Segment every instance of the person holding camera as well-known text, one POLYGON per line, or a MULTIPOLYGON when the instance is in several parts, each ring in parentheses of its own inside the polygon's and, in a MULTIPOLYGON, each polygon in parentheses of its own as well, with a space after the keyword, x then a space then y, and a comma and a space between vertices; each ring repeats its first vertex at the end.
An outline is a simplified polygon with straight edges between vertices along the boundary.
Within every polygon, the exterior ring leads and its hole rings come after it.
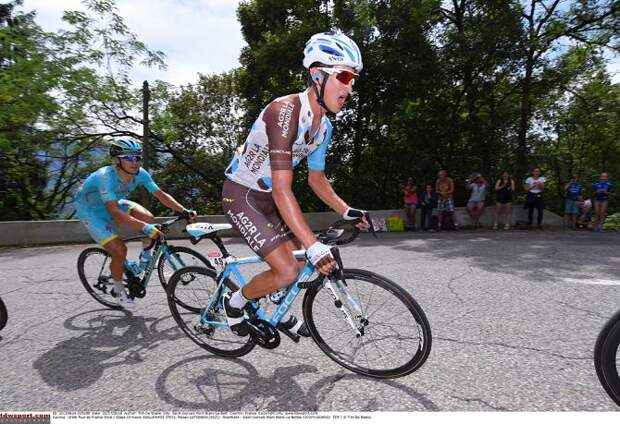
POLYGON ((494 230, 498 229, 500 218, 503 214, 505 216, 504 223, 504 229, 509 231, 512 217, 512 200, 515 189, 515 182, 507 171, 503 171, 495 184, 496 201, 495 216, 493 228, 494 230))
POLYGON ((527 194, 525 208, 528 209, 528 229, 532 227, 534 209, 537 209, 537 226, 539 230, 542 230, 543 211, 544 209, 543 192, 545 184, 545 178, 542 174, 540 168, 534 168, 532 171, 531 176, 527 178, 524 185, 524 189, 527 194))
POLYGON ((466 210, 471 219, 472 225, 475 229, 481 227, 479 220, 484 212, 485 204, 485 200, 487 192, 488 182, 482 177, 480 173, 473 173, 467 181, 466 179, 467 189, 471 191, 470 197, 468 201, 466 210))

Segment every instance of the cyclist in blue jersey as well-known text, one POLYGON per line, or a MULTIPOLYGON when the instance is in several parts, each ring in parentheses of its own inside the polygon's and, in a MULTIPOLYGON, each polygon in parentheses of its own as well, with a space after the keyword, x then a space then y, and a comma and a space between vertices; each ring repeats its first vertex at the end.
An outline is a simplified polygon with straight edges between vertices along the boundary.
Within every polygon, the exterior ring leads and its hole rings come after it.
POLYGON ((599 232, 603 232, 603 226, 606 216, 608 205, 609 197, 612 193, 612 183, 608 181, 608 173, 600 173, 599 181, 593 184, 594 196, 595 221, 594 226, 594 231, 599 232))
POLYGON ((143 186, 165 206, 192 218, 196 215, 195 211, 187 210, 171 196, 160 189, 145 169, 141 168, 142 154, 141 142, 131 139, 116 139, 111 142, 109 151, 113 165, 103 167, 89 175, 77 192, 75 203, 77 216, 95 241, 101 245, 111 256, 110 270, 114 284, 112 295, 118 298, 119 305, 126 308, 134 305, 133 300, 127 296, 122 280, 128 248, 118 234, 116 224, 123 224, 144 233, 146 237, 143 241, 144 250, 141 255, 142 259, 147 260, 150 253, 147 249, 151 239, 156 239, 161 234, 156 227, 153 215, 145 208, 137 203, 126 199, 137 187, 143 186))
MULTIPOLYGON (((249 327, 244 318, 243 308, 249 300, 257 299, 286 287, 295 281, 304 262, 296 262, 293 251, 303 246, 310 261, 323 273, 328 274, 334 269, 335 263, 329 247, 319 242, 303 217, 302 211, 292 189, 293 169, 306 157, 308 165, 308 183, 316 195, 333 210, 349 220, 363 217, 363 211, 352 208, 336 194, 325 174, 325 157, 332 134, 332 126, 325 113, 338 113, 344 106, 352 91, 352 86, 363 67, 361 53, 355 42, 340 32, 326 32, 313 35, 304 47, 303 66, 308 69, 308 87, 305 91, 277 98, 264 108, 256 120, 245 142, 237 151, 225 173, 226 177, 222 194, 222 205, 228 221, 239 230, 250 247, 269 264, 271 269, 255 276, 246 286, 224 299, 225 311, 230 328, 238 335, 247 335, 249 327)), ((292 316, 285 316, 280 325, 288 330, 307 337, 309 333, 304 324, 292 316)))

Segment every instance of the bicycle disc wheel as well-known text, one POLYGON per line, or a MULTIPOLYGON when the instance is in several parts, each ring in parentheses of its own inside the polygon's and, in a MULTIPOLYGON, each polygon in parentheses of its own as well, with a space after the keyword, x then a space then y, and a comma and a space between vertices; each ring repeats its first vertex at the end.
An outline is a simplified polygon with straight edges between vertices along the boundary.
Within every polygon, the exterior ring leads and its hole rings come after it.
POLYGON ((304 318, 315 342, 325 354, 342 366, 356 373, 376 378, 392 378, 401 377, 416 371, 426 360, 431 350, 431 329, 423 310, 409 294, 394 282, 371 272, 354 269, 343 270, 346 286, 340 281, 331 283, 344 307, 349 313, 356 328, 354 329, 345 317, 326 286, 327 282, 315 289, 308 290, 304 298, 303 307, 304 318))
POLYGON ((5 327, 8 320, 8 312, 6 307, 4 303, 0 297, 0 330, 1 330, 5 327))
POLYGON ((614 402, 620 406, 620 311, 618 311, 604 326, 597 339, 594 352, 594 362, 597 375, 602 386, 614 402))
MULTIPOLYGON (((226 324, 226 319, 223 309, 221 299, 222 291, 208 312, 210 322, 216 322, 222 325, 201 324, 201 317, 202 313, 209 303, 217 288, 217 275, 214 270, 202 267, 185 267, 174 273, 168 282, 168 305, 175 320, 184 333, 195 343, 204 349, 218 355, 228 357, 240 357, 250 352, 256 346, 249 336, 241 337, 234 334, 226 324), (179 308, 181 304, 203 305, 201 310, 179 308)), ((233 292, 238 289, 236 284, 227 279, 224 283, 224 290, 233 292)))
POLYGON ((157 268, 159 280, 164 289, 167 290, 167 282, 173 274, 181 268, 188 266, 195 266, 213 268, 210 262, 200 253, 190 248, 181 246, 168 246, 168 251, 169 255, 165 258, 161 255, 156 266, 157 268))
POLYGON ((98 247, 91 247, 82 251, 78 258, 78 274, 83 285, 89 294, 100 303, 109 308, 118 310, 123 309, 111 294, 111 289, 113 286, 113 282, 109 268, 111 259, 106 250, 98 247))

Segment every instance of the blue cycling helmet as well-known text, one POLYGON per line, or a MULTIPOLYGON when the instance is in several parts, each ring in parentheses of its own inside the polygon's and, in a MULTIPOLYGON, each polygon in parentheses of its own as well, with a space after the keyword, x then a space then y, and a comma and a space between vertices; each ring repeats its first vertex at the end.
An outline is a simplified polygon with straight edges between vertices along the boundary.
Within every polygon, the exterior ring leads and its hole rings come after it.
POLYGON ((329 66, 343 65, 352 67, 358 74, 363 70, 362 56, 360 50, 355 42, 338 30, 337 32, 324 32, 313 35, 307 42, 304 49, 304 53, 303 66, 308 69, 313 63, 318 62, 324 65, 329 66))
POLYGON ((110 147, 109 152, 111 157, 121 156, 126 155, 142 155, 142 146, 141 142, 130 138, 126 138, 124 139, 116 139, 110 142, 110 147))

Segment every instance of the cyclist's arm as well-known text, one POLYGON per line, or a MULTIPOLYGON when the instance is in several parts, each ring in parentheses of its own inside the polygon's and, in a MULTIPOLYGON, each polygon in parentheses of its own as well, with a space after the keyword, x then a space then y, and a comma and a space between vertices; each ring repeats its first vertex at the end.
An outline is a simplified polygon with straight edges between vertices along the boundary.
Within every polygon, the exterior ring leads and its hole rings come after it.
POLYGON ((344 214, 347 210, 349 206, 337 195, 323 171, 318 171, 308 170, 308 181, 309 185, 313 191, 323 202, 340 215, 344 214))
POLYGON ((128 226, 138 231, 142 231, 144 227, 147 223, 140 220, 132 216, 128 213, 123 212, 118 206, 118 202, 115 200, 113 201, 106 201, 105 204, 106 209, 113 219, 117 222, 128 226))
POLYGON ((445 194, 449 195, 454 193, 454 183, 452 179, 453 178, 449 178, 448 185, 449 186, 448 190, 445 194))
POLYGON ((178 212, 182 212, 186 209, 169 194, 160 189, 160 190, 152 193, 154 197, 156 197, 162 204, 168 208, 178 212))
POLYGON ((298 202, 292 190, 293 170, 272 170, 271 174, 272 178, 272 195, 279 212, 285 223, 306 249, 316 242, 316 237, 306 222, 298 202))

